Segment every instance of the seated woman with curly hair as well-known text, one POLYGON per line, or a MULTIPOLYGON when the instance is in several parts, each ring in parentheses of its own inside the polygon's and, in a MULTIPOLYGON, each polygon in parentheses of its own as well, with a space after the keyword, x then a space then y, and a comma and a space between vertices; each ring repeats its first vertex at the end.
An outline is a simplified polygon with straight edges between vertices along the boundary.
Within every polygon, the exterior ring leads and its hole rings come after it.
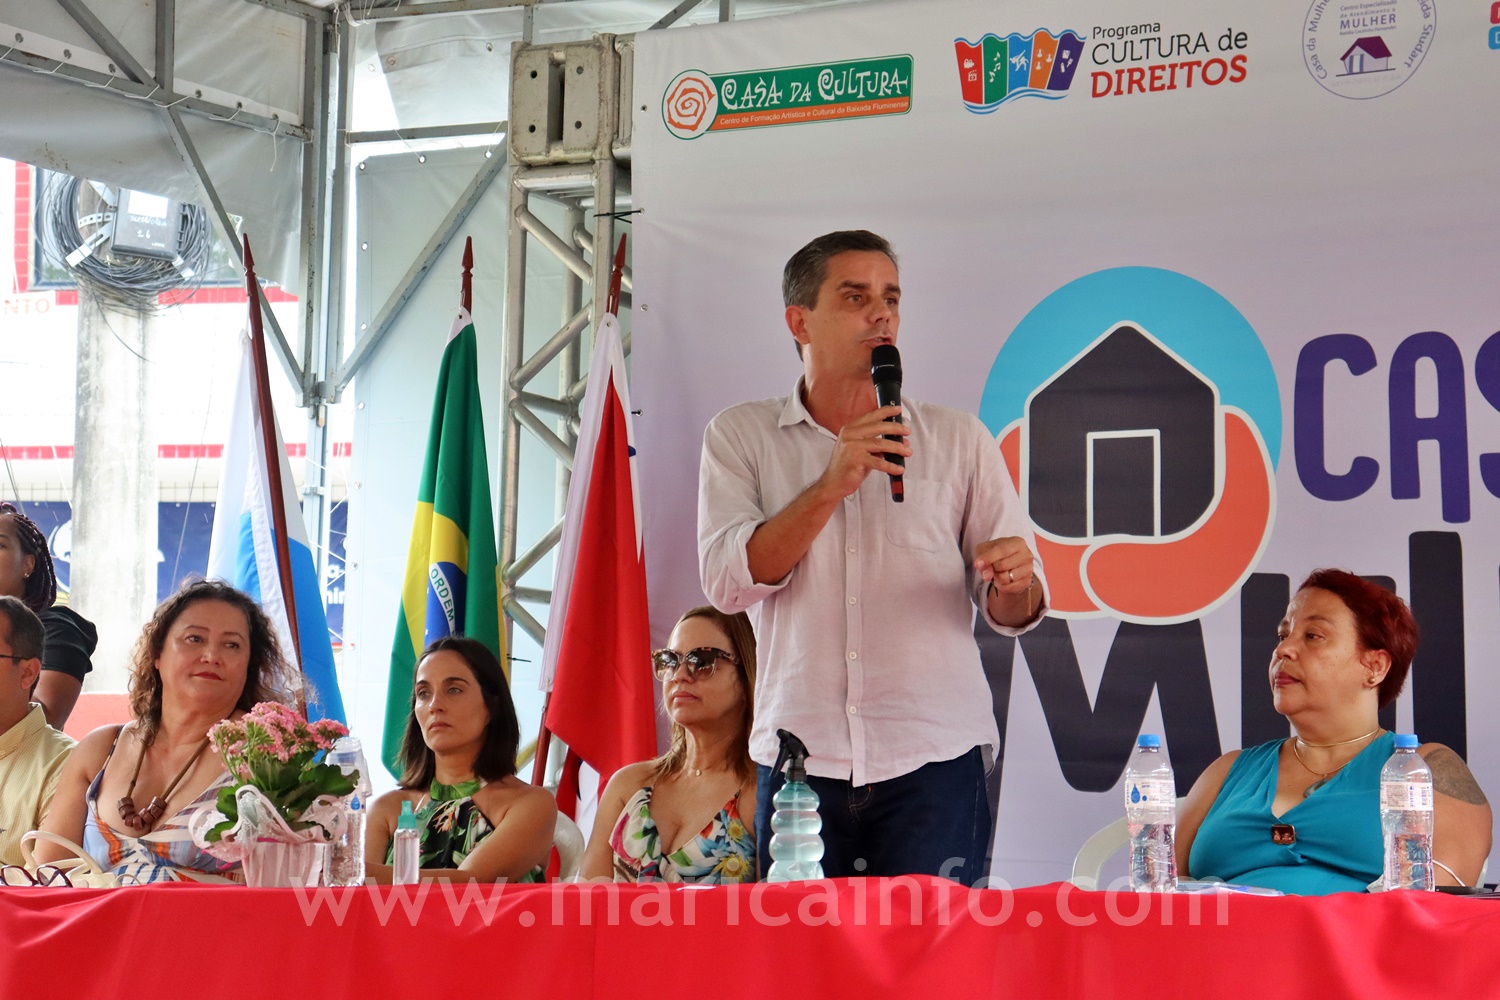
MULTIPOLYGON (((136 646, 130 684, 131 722, 98 728, 83 739, 66 764, 57 791, 41 829, 81 845, 98 864, 128 884, 187 879, 238 878, 238 863, 226 863, 200 850, 189 836, 188 821, 198 809, 213 808, 219 789, 232 782, 218 754, 209 752, 208 730, 221 720, 237 718, 261 701, 290 701, 297 682, 279 647, 272 625, 251 597, 218 580, 189 583, 159 606, 136 646)), ((34 851, 40 862, 66 857, 66 849, 44 841, 34 851)))

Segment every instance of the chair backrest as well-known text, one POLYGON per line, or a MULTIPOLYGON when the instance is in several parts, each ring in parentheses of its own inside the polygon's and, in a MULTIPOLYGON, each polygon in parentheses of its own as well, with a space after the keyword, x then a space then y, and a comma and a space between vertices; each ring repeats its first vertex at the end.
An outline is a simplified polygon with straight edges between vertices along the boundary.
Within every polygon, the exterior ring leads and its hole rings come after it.
POLYGON ((80 740, 96 728, 107 725, 120 724, 130 721, 132 717, 127 694, 85 692, 80 694, 63 728, 64 733, 76 740, 80 740))
MULTIPOLYGON (((1099 889, 1099 876, 1106 862, 1117 852, 1129 844, 1129 833, 1126 821, 1123 817, 1105 826, 1088 838, 1080 848, 1075 858, 1069 882, 1078 888, 1093 891, 1099 889)), ((1179 813, 1183 799, 1178 798, 1177 802, 1179 813)), ((1181 877, 1186 878, 1186 873, 1178 873, 1181 877)))
POLYGON ((558 854, 559 862, 559 879, 568 880, 576 877, 580 871, 585 847, 584 837, 577 823, 559 811, 557 816, 554 832, 554 846, 558 854))
POLYGON ((1075 857, 1069 882, 1080 889, 1092 891, 1099 889, 1099 877, 1105 863, 1117 852, 1129 843, 1129 834, 1126 820, 1122 817, 1099 830, 1086 840, 1075 857))

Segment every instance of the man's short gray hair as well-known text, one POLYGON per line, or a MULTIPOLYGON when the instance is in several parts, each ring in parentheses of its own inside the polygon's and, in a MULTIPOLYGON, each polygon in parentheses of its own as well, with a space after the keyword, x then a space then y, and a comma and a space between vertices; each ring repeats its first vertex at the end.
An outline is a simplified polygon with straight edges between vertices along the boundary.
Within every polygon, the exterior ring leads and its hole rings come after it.
POLYGON ((785 307, 796 306, 811 309, 816 307, 819 289, 826 279, 828 261, 838 254, 850 251, 867 251, 884 253, 894 266, 900 267, 895 254, 887 239, 867 230, 852 230, 828 233, 813 240, 796 252, 785 265, 782 286, 785 307))

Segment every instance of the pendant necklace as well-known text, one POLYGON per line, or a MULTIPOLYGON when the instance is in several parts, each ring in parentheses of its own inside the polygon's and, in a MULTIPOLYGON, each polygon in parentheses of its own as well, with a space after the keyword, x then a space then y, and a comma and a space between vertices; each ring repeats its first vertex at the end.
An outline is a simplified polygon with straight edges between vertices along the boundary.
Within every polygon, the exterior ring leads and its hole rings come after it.
POLYGON ((164 813, 167 802, 184 777, 193 767, 211 743, 206 735, 194 753, 161 794, 153 797, 145 808, 138 812, 133 801, 133 794, 144 759, 147 746, 143 741, 127 791, 117 802, 123 822, 132 829, 142 833, 149 831, 164 813))
MULTIPOLYGON (((1300 754, 1298 745, 1305 742, 1299 737, 1294 737, 1292 747, 1295 758, 1305 769, 1320 777, 1304 790, 1303 797, 1308 798, 1316 791, 1324 786, 1345 767, 1352 761, 1353 757, 1329 772, 1321 772, 1311 767, 1300 754)), ((1356 743, 1374 736, 1382 730, 1378 727, 1374 730, 1354 739, 1323 744, 1306 743, 1307 746, 1317 748, 1328 748, 1356 743)))

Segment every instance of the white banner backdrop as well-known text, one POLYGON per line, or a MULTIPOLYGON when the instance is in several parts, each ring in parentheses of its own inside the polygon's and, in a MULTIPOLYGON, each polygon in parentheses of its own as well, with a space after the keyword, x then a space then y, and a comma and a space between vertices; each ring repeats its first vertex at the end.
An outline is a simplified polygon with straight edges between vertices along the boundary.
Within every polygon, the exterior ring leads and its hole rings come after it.
POLYGON ((1289 591, 1314 567, 1332 565, 1382 579, 1413 603, 1425 636, 1392 724, 1459 748, 1490 792, 1500 791, 1500 738, 1486 721, 1496 703, 1497 570, 1500 452, 1500 181, 1494 123, 1500 83, 1489 0, 1277 0, 1260 4, 922 1, 869 4, 744 23, 644 33, 635 42, 635 394, 655 638, 701 596, 695 567, 695 491, 702 430, 714 412, 740 401, 788 393, 800 371, 778 293, 783 262, 811 237, 839 228, 870 228, 890 238, 901 258, 905 392, 977 412, 1000 441, 1040 536, 1059 613, 1021 642, 980 637, 1003 739, 993 872, 1017 885, 1063 878, 1081 841, 1121 813, 1119 776, 1138 731, 1163 732, 1183 790, 1217 753, 1287 733, 1271 708, 1265 669, 1289 591))

